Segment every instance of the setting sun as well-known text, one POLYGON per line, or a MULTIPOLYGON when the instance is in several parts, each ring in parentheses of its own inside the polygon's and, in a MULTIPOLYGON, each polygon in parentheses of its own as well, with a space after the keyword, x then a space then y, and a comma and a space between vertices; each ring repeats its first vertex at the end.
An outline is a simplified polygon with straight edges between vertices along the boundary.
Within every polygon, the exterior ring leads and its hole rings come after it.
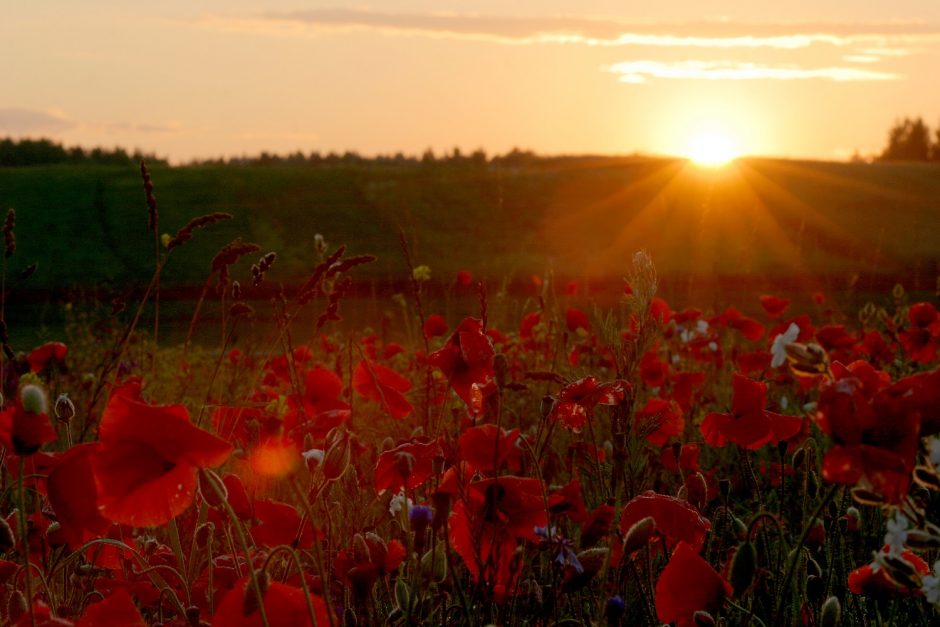
POLYGON ((687 150, 687 156, 696 164, 709 167, 720 167, 741 155, 730 137, 718 131, 706 131, 693 138, 687 150))

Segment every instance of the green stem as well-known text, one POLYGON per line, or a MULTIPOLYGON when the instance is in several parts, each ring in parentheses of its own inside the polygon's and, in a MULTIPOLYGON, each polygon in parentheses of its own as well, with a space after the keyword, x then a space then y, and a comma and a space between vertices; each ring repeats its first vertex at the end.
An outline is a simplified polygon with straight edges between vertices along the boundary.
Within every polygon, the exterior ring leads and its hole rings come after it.
MULTIPOLYGON (((224 492, 217 482, 217 477, 208 470, 202 470, 200 478, 204 480, 210 485, 218 500, 222 505, 231 522, 231 526, 235 531, 243 550, 245 558, 248 563, 248 570, 250 582, 256 598, 259 616, 263 627, 270 627, 264 605, 264 597, 259 584, 257 574, 251 563, 249 546, 246 537, 236 514, 228 501, 224 492)), ((237 556, 235 562, 237 563, 237 556)))
POLYGON ((773 625, 775 627, 781 624, 783 613, 783 607, 789 591, 792 579, 800 553, 811 528, 814 522, 832 499, 838 489, 839 485, 833 485, 822 500, 816 507, 807 524, 805 524, 796 546, 791 555, 779 594, 780 594, 775 611, 773 625))
POLYGON ((33 598, 31 568, 29 555, 28 526, 26 518, 26 507, 24 481, 25 469, 25 459, 23 455, 19 455, 19 470, 17 482, 19 506, 19 511, 17 515, 23 562, 26 597, 31 627, 36 627, 37 623, 33 607, 33 598))

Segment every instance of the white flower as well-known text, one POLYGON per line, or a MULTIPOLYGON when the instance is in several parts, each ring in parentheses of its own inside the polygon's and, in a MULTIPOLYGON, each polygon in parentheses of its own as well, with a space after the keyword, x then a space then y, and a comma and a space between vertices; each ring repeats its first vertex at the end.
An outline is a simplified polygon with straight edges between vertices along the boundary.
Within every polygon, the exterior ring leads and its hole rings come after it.
POLYGON ((708 331, 709 325, 707 321, 699 319, 696 324, 696 328, 697 332, 701 335, 706 335, 708 331))
POLYGON ((894 557, 901 557, 908 536, 909 520, 899 511, 897 511, 894 519, 888 519, 887 524, 888 532, 886 533, 884 541, 888 548, 887 555, 894 557))
POLYGON ((780 400, 780 405, 781 409, 785 411, 788 407, 789 402, 787 397, 786 396, 782 396, 780 400))
POLYGON ((413 505, 413 501, 405 495, 404 488, 399 493, 392 497, 389 506, 389 510, 392 515, 396 515, 401 511, 403 507, 407 507, 409 511, 413 505))
POLYGON ((922 576, 922 590, 929 604, 937 604, 940 599, 940 559, 933 566, 933 575, 922 576))
POLYGON ((680 356, 677 354, 673 354, 671 358, 672 363, 675 364, 679 363, 680 360, 680 356))
POLYGON ((929 452, 929 458, 932 465, 940 472, 940 438, 931 437, 928 444, 929 452))
POLYGON ((776 336, 773 341, 771 350, 772 356, 771 367, 776 368, 784 364, 786 360, 786 353, 785 349, 787 345, 796 341, 800 332, 800 327, 795 323, 791 323, 785 332, 776 336))
POLYGON ((711 340, 708 344, 708 348, 713 352, 717 352, 718 350, 718 346, 716 342, 711 340))

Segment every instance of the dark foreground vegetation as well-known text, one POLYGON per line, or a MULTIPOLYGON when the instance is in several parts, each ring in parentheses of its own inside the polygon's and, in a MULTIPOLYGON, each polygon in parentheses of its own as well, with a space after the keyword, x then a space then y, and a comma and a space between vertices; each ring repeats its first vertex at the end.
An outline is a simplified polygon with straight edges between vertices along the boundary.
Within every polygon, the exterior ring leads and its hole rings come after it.
MULTIPOLYGON (((27 177, 11 188, 37 206, 24 215, 10 211, 3 226, 5 280, 33 280, 18 272, 22 257, 35 259, 45 245, 70 259, 83 259, 85 273, 103 273, 92 262, 130 246, 119 234, 144 232, 132 263, 151 265, 140 300, 116 299, 97 317, 74 315, 64 339, 17 353, 16 325, 0 325, 0 619, 5 625, 932 625, 940 602, 940 331, 935 295, 910 296, 911 273, 849 315, 830 305, 839 293, 807 292, 800 307, 773 293, 718 309, 673 305, 661 296, 657 267, 646 251, 619 256, 620 277, 593 280, 618 294, 609 307, 590 307, 585 283, 538 275, 519 297, 516 315, 495 315, 494 289, 473 277, 495 271, 494 251, 466 242, 511 224, 516 251, 543 240, 498 212, 479 224, 459 210, 439 219, 459 223, 465 232, 436 225, 426 232, 420 250, 409 233, 433 227, 415 219, 403 233, 360 217, 352 226, 338 216, 326 223, 367 251, 366 242, 396 257, 404 290, 360 330, 339 331, 336 324, 355 304, 346 299, 356 277, 369 276, 382 261, 308 233, 291 182, 310 181, 310 171, 193 169, 144 171, 122 211, 126 174, 117 170, 37 170, 38 190, 27 193, 27 177), (95 196, 108 221, 79 220, 67 253, 54 236, 19 228, 42 215, 37 201, 98 179, 95 196), (141 317, 167 283, 200 280, 188 330, 207 327, 216 345, 161 341, 166 326, 141 317), (177 198, 205 209, 237 193, 244 203, 265 201, 275 220, 218 212, 178 213, 177 198), (427 287, 436 271, 462 299, 446 319, 427 298, 427 287), (234 227, 287 244, 287 252, 232 238, 234 227), (457 258, 446 262, 427 233, 440 233, 457 258), (280 265, 289 266, 294 283, 270 289, 280 265), (223 240, 208 256, 179 261, 223 240), (221 313, 207 322, 201 315, 211 303, 221 313)), ((467 194, 472 181, 501 180, 504 208, 558 182, 589 179, 576 195, 608 185, 627 167, 635 182, 679 172, 685 166, 669 162, 594 165, 576 173, 547 166, 513 173, 395 173, 394 183, 373 191, 373 201, 428 192, 428 205, 443 202, 436 194, 467 194)), ((344 194, 391 179, 368 168, 329 170, 322 179, 344 194)), ((807 166, 780 162, 751 162, 733 176, 805 173, 807 166)), ((930 247, 884 242, 877 255, 912 254, 923 262, 930 247)), ((910 170, 873 170, 867 185, 894 177, 921 179, 910 170)), ((659 216, 664 231, 698 227, 659 216)), ((840 182, 848 170, 810 169, 840 182)), ((0 298, 0 321, 20 305, 0 298)), ((559 263, 558 273, 578 277, 585 269, 559 263)), ((552 233, 552 224, 529 223, 536 234, 552 233)), ((603 203, 585 214, 597 219, 611 208, 603 203)), ((656 223, 651 217, 625 221, 637 228, 656 223)), ((42 206, 55 215, 70 215, 54 202, 42 206)))

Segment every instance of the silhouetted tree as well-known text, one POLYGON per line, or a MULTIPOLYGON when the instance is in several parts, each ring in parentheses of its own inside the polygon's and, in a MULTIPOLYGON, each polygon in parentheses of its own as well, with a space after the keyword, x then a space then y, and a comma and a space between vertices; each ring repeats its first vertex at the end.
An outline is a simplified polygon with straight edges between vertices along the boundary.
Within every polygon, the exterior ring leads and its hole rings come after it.
POLYGON ((882 154, 881 159, 885 161, 925 161, 929 159, 931 154, 931 143, 929 130, 923 119, 919 117, 915 119, 907 118, 896 121, 889 133, 888 145, 882 154))

